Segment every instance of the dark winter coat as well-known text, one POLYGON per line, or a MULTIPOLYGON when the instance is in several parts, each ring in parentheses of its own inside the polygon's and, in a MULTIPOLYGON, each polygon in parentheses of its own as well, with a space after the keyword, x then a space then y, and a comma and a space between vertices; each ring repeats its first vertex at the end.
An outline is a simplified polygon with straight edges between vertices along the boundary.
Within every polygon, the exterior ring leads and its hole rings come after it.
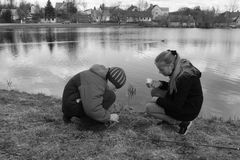
MULTIPOLYGON (((193 66, 190 62, 186 60, 182 60, 182 63, 184 63, 184 67, 192 68, 192 74, 186 73, 184 73, 177 79, 176 84, 177 92, 173 92, 171 95, 168 91, 166 96, 163 98, 159 97, 156 102, 159 106, 163 107, 167 115, 171 116, 177 120, 184 121, 190 121, 196 118, 199 114, 202 106, 203 100, 203 95, 201 83, 200 81, 201 73, 198 69, 193 66)), ((159 88, 164 89, 168 89, 169 91, 169 83, 167 82, 161 81, 163 85, 159 88)))

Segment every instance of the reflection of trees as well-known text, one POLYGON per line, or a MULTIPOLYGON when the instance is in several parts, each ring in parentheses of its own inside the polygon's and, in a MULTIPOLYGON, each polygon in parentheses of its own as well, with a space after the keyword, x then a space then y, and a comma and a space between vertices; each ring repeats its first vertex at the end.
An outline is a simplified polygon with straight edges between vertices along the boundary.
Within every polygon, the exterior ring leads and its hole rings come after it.
POLYGON ((188 37, 184 36, 186 37, 179 37, 181 38, 177 39, 177 43, 178 42, 180 47, 183 49, 190 44, 194 46, 195 47, 199 47, 203 49, 205 49, 207 47, 211 46, 213 43, 213 39, 210 35, 209 37, 204 39, 205 38, 200 38, 202 39, 188 37))
POLYGON ((15 41, 14 33, 13 29, 7 29, 6 32, 0 32, 0 43, 14 43, 15 41))
POLYGON ((159 47, 160 43, 159 45, 159 42, 146 42, 144 43, 145 42, 137 44, 137 49, 139 53, 143 53, 147 50, 152 49, 150 48, 155 48, 159 47))
POLYGON ((152 42, 147 44, 145 45, 147 45, 151 48, 157 48, 159 43, 157 42, 152 42))
POLYGON ((33 38, 31 34, 29 34, 29 31, 25 30, 23 30, 20 34, 19 36, 20 40, 20 42, 26 43, 31 42, 34 40, 31 38, 33 38))
POLYGON ((58 33, 56 37, 58 42, 61 41, 67 42, 63 45, 66 47, 68 56, 73 59, 75 59, 77 56, 77 51, 78 39, 78 35, 76 29, 71 29, 71 31, 62 32, 58 33))
MULTIPOLYGON (((119 31, 115 31, 115 32, 109 34, 108 36, 110 37, 108 42, 107 42, 112 49, 116 51, 120 51, 121 46, 120 41, 120 35, 121 35, 119 31)), ((104 41, 105 41, 105 39, 101 39, 104 41)))
POLYGON ((77 53, 77 39, 78 41, 77 37, 78 38, 76 33, 78 32, 67 32, 67 36, 68 40, 67 46, 68 52, 70 57, 76 57, 77 53))
POLYGON ((17 57, 18 55, 18 48, 16 44, 12 44, 14 45, 11 45, 11 52, 13 56, 17 57))
POLYGON ((33 35, 35 43, 36 42, 38 43, 36 44, 38 48, 40 48, 42 44, 41 44, 43 40, 43 37, 41 33, 41 29, 40 28, 36 28, 36 31, 33 35))
POLYGON ((19 36, 19 40, 17 41, 24 43, 23 46, 25 53, 27 54, 30 47, 30 45, 26 43, 32 42, 33 40, 32 34, 29 34, 29 30, 24 30, 23 28, 22 32, 20 32, 19 36))
POLYGON ((68 55, 73 58, 76 58, 77 56, 77 42, 68 42, 67 45, 68 55))
POLYGON ((16 44, 15 31, 12 29, 7 29, 6 32, 1 32, 0 35, 0 43, 6 43, 10 44, 8 45, 10 49, 13 56, 17 56, 18 54, 18 48, 16 44))
POLYGON ((107 36, 105 32, 100 32, 100 37, 102 48, 105 49, 106 47, 106 36, 107 36))
POLYGON ((36 42, 38 42, 38 43, 43 41, 41 34, 41 29, 39 28, 37 28, 35 34, 33 36, 36 42))
POLYGON ((229 34, 229 32, 225 32, 225 36, 224 36, 226 41, 224 42, 225 48, 224 46, 225 50, 225 54, 226 52, 228 56, 226 57, 231 57, 233 53, 233 47, 232 43, 234 43, 233 36, 232 38, 232 33, 229 34))
POLYGON ((53 43, 55 40, 55 36, 54 31, 50 28, 49 28, 46 33, 46 40, 48 43, 49 48, 51 53, 52 53, 54 45, 54 43, 53 43))

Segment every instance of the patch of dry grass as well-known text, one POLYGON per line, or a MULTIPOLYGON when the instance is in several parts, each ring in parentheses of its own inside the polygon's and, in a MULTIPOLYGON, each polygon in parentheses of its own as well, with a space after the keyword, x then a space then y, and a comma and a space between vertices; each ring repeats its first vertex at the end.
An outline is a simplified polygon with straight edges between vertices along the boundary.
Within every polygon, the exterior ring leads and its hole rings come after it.
POLYGON ((61 105, 61 100, 40 94, 31 94, 13 91, 0 90, 0 159, 9 160, 22 160, 31 159, 35 160, 56 159, 63 160, 68 159, 75 160, 98 160, 118 160, 135 159, 146 160, 148 159, 155 160, 194 159, 216 159, 220 160, 231 159, 238 159, 240 156, 240 151, 229 149, 217 148, 212 146, 239 147, 240 141, 240 121, 229 121, 225 122, 220 119, 214 118, 210 120, 199 118, 193 123, 189 133, 185 136, 177 135, 178 126, 156 125, 158 121, 137 113, 130 113, 126 111, 121 112, 120 119, 120 123, 108 128, 103 125, 93 127, 90 129, 83 128, 79 119, 74 119, 72 124, 64 124, 62 120, 61 105))

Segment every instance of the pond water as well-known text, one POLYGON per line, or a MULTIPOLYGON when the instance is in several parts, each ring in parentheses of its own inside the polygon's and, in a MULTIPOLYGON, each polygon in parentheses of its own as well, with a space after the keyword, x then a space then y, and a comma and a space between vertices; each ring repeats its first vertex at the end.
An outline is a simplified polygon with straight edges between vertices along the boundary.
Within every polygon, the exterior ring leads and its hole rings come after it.
POLYGON ((120 89, 117 93, 118 96, 117 101, 123 104, 128 104, 132 106, 138 111, 143 111, 146 103, 150 98, 150 91, 145 85, 146 78, 160 79, 167 80, 167 78, 159 74, 154 64, 154 58, 162 51, 169 49, 174 49, 178 51, 182 58, 188 58, 202 73, 202 83, 204 95, 204 99, 203 108, 201 113, 203 117, 216 116, 220 116, 226 119, 239 118, 240 110, 240 30, 236 29, 180 29, 158 28, 139 28, 109 27, 107 28, 56 28, 26 29, 0 29, 0 88, 5 89, 15 89, 32 93, 41 93, 61 97, 64 86, 69 78, 80 71, 87 69, 92 65, 97 63, 109 66, 118 66, 123 68, 126 72, 128 80, 124 88, 120 89), (136 88, 136 95, 129 101, 127 91, 129 84, 136 88))

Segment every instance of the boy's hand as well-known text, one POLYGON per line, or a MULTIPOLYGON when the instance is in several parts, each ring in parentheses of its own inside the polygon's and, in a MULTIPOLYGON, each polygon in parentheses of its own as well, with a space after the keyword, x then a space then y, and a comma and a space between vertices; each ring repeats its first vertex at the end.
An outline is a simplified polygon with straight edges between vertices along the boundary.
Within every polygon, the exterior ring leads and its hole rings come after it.
POLYGON ((80 103, 81 99, 79 97, 77 100, 76 98, 76 103, 80 103))
POLYGON ((111 114, 110 117, 110 121, 119 122, 119 118, 118 114, 111 114))

